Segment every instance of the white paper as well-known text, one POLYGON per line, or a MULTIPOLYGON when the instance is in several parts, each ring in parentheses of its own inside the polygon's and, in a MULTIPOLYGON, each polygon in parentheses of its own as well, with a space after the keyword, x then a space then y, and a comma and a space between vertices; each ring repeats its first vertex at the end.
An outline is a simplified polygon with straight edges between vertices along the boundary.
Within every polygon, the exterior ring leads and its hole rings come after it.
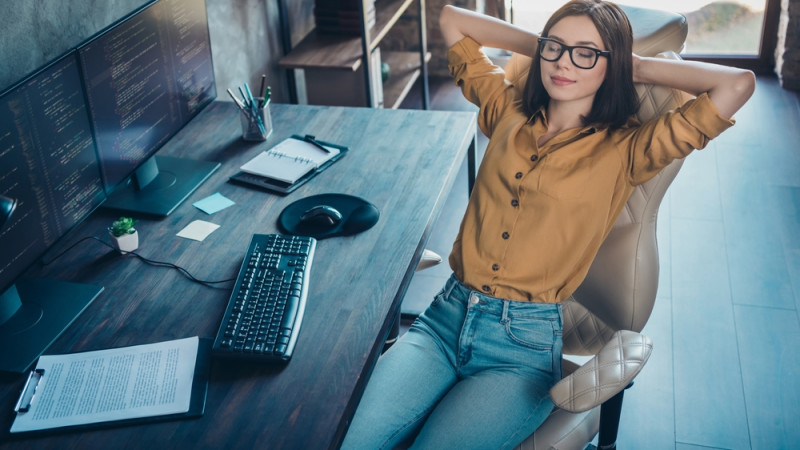
POLYGON ((195 220, 188 225, 177 234, 177 236, 198 241, 202 241, 213 232, 221 226, 219 225, 200 220, 195 220))
POLYGON ((36 369, 44 369, 44 373, 37 386, 28 411, 18 413, 10 430, 13 433, 145 417, 184 413, 189 410, 199 341, 198 336, 174 341, 89 352, 61 355, 45 355, 40 357, 36 369))

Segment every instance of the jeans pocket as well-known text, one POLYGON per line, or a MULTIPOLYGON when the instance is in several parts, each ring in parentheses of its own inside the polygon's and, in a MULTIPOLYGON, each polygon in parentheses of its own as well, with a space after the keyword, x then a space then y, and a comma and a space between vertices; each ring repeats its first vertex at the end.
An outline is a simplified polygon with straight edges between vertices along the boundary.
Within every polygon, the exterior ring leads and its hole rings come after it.
POLYGON ((511 340, 520 345, 531 349, 548 352, 552 352, 559 329, 554 320, 526 317, 508 317, 505 322, 505 329, 508 336, 511 340))
POLYGON ((561 356, 560 335, 560 327, 557 321, 549 319, 526 317, 514 317, 510 316, 504 322, 506 336, 516 345, 516 349, 509 352, 515 354, 518 359, 524 362, 524 366, 540 373, 549 373, 554 384, 560 377, 560 360, 561 356))
POLYGON ((436 306, 443 301, 444 301, 445 291, 446 293, 446 288, 447 287, 443 288, 434 296, 433 300, 430 305, 431 307, 435 307, 436 306))

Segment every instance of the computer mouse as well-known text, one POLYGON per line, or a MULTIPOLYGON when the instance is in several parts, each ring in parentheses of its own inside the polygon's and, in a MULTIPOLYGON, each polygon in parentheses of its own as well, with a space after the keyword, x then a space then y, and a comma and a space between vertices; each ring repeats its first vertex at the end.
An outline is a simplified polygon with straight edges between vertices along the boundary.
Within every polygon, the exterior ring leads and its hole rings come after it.
POLYGON ((308 230, 323 231, 329 230, 339 225, 342 220, 342 214, 336 209, 328 205, 317 205, 305 211, 300 217, 298 225, 304 229, 308 230))

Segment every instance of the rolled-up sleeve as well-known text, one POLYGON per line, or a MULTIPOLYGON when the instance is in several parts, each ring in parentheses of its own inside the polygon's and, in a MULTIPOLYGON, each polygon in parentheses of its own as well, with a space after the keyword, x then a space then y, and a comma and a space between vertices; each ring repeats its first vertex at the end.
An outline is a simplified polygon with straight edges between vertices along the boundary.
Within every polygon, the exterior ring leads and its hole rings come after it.
POLYGON ((465 98, 480 108, 478 121, 481 129, 487 136, 491 136, 494 125, 502 112, 514 98, 514 94, 509 83, 505 79, 505 73, 501 68, 493 64, 489 58, 483 53, 479 44, 469 37, 465 37, 450 48, 448 52, 449 70, 454 79, 456 84, 460 87, 465 98))
POLYGON ((673 161, 686 156, 694 150, 705 148, 709 141, 719 135, 734 124, 733 120, 722 117, 708 95, 704 93, 681 106, 675 110, 643 123, 638 127, 634 127, 626 140, 629 160, 629 172, 632 184, 640 184, 648 180, 673 161))

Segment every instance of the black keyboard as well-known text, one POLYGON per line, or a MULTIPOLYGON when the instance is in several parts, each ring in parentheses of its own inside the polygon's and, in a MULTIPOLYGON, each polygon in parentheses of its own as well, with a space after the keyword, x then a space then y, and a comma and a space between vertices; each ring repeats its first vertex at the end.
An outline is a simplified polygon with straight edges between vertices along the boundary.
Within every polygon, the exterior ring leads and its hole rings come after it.
POLYGON ((308 278, 316 245, 316 239, 310 237, 290 236, 275 234, 254 234, 242 264, 232 293, 212 348, 213 355, 268 362, 288 362, 292 356, 305 309, 308 286, 308 278))

